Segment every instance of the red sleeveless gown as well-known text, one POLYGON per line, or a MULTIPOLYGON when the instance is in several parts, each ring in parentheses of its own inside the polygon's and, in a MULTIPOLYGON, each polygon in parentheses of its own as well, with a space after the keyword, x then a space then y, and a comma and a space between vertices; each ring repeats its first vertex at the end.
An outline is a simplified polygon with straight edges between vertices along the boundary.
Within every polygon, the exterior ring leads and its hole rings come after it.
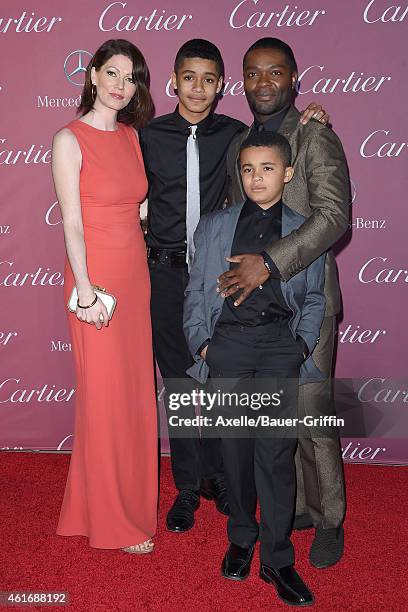
MULTIPOLYGON (((74 443, 67 483, 57 531, 59 535, 83 535, 88 537, 90 546, 101 548, 120 548, 143 542, 155 534, 157 511, 158 435, 150 315, 150 285, 145 246, 139 220, 139 207, 147 192, 147 181, 138 140, 133 129, 120 123, 115 132, 103 131, 76 120, 67 126, 77 138, 82 154, 82 164, 80 176, 80 192, 88 271, 91 283, 105 288, 117 298, 117 306, 109 326, 98 331, 94 326, 78 321, 74 313, 68 314, 76 373, 76 402, 74 443)), ((64 299, 66 304, 75 283, 68 260, 65 267, 64 299)))

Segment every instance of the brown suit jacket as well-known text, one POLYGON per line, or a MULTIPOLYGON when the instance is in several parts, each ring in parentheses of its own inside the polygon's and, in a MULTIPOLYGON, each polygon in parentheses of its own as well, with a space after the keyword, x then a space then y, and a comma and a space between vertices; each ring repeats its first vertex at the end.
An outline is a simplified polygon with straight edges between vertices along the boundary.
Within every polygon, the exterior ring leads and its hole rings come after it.
MULTIPOLYGON (((267 251, 277 267, 283 280, 286 281, 306 267, 323 253, 327 251, 325 278, 326 316, 337 314, 341 308, 341 298, 334 255, 329 249, 342 235, 348 227, 349 219, 350 186, 347 163, 341 143, 334 131, 312 119, 305 126, 299 123, 300 112, 292 105, 278 131, 288 139, 292 149, 292 164, 294 168, 294 177, 284 188, 283 201, 291 208, 307 218, 306 222, 298 229, 269 247, 267 251)), ((229 181, 228 206, 244 201, 245 195, 242 186, 238 163, 238 157, 240 145, 250 132, 251 127, 236 136, 230 146, 227 158, 227 169, 229 181)))

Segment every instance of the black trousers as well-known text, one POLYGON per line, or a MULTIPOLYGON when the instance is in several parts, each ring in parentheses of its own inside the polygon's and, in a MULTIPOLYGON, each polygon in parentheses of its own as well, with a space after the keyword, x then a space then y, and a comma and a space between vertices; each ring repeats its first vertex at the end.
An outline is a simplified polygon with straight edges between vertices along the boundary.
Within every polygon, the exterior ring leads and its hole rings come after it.
MULTIPOLYGON (((188 280, 187 267, 172 267, 167 264, 149 262, 151 285, 151 312, 154 352, 165 386, 167 395, 172 392, 188 392, 199 385, 187 376, 186 370, 194 363, 186 342, 182 326, 184 293, 188 280)), ((200 437, 198 428, 190 438, 170 438, 171 462, 175 485, 179 490, 186 489, 199 490, 201 478, 213 478, 222 474, 222 463, 220 443, 219 439, 200 437)), ((167 417, 175 413, 170 411, 166 396, 165 401, 167 417)), ((195 408, 191 406, 191 417, 195 416, 195 408)))
MULTIPOLYGON (((248 437, 234 437, 224 435, 221 440, 224 470, 231 513, 228 522, 228 537, 231 542, 243 547, 248 547, 256 542, 259 535, 261 562, 277 568, 292 564, 294 560, 294 552, 290 537, 295 507, 296 483, 294 455, 296 446, 296 428, 285 438, 275 431, 275 437, 254 431, 248 433, 248 437), (260 508, 260 526, 255 517, 258 497, 260 508)), ((287 403, 284 415, 295 417, 297 413, 298 379, 302 357, 298 346, 286 325, 280 328, 273 324, 256 328, 227 325, 217 326, 207 352, 207 359, 213 384, 217 385, 217 379, 237 379, 239 391, 246 390, 249 384, 254 390, 285 390, 287 403)), ((277 411, 272 408, 268 412, 272 417, 277 411)))

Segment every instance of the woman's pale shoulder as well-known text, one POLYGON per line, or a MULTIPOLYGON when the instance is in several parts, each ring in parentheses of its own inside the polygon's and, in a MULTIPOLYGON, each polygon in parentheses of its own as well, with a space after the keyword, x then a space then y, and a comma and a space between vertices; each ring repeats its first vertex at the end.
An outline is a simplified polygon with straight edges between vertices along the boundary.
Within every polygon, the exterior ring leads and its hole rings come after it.
POLYGON ((56 132, 53 138, 53 146, 62 147, 78 148, 78 142, 76 137, 73 131, 67 126, 62 128, 56 132))

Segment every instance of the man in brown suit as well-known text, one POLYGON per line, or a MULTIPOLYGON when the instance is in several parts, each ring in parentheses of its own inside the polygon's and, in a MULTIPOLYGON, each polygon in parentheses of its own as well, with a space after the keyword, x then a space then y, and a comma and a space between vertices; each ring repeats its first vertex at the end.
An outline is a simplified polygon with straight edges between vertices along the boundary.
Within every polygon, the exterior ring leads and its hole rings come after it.
MULTIPOLYGON (((254 122, 251 127, 235 137, 230 146, 227 163, 230 182, 228 205, 245 200, 237 161, 241 142, 254 130, 278 131, 289 140, 293 155, 294 178, 285 187, 283 198, 287 206, 308 218, 302 227, 283 238, 259 255, 242 254, 228 259, 238 265, 219 278, 219 289, 224 297, 240 292, 234 304, 238 307, 254 288, 262 284, 271 276, 286 281, 306 267, 323 253, 327 252, 325 282, 326 311, 320 334, 320 341, 313 353, 314 362, 326 376, 328 380, 303 385, 299 397, 299 416, 309 415, 334 414, 331 379, 336 319, 341 307, 341 300, 335 260, 330 248, 348 228, 350 192, 347 164, 340 140, 331 129, 313 120, 303 126, 299 121, 299 113, 293 104, 296 83, 298 75, 296 62, 291 48, 279 39, 263 38, 252 45, 244 56, 244 84, 247 100, 254 116, 254 122)), ((300 435, 296 459, 298 488, 294 528, 302 529, 314 526, 316 530, 310 553, 310 561, 315 567, 324 568, 337 562, 343 554, 345 501, 343 470, 338 437, 322 437, 321 433, 310 430, 300 435)))

